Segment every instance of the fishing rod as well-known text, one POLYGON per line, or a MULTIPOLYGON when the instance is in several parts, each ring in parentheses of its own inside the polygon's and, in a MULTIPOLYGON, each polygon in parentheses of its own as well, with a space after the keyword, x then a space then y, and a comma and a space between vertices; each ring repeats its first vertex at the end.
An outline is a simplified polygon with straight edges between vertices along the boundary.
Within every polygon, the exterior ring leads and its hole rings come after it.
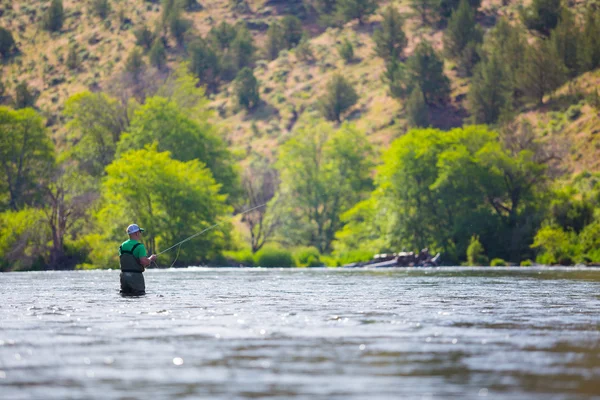
MULTIPOLYGON (((180 246, 184 243, 220 225, 224 223, 224 221, 217 223, 203 230, 192 235, 185 239, 166 249, 155 255, 158 256, 178 246, 180 246)), ((247 210, 234 216, 243 215, 258 208, 266 206, 267 203, 265 203, 247 210)))

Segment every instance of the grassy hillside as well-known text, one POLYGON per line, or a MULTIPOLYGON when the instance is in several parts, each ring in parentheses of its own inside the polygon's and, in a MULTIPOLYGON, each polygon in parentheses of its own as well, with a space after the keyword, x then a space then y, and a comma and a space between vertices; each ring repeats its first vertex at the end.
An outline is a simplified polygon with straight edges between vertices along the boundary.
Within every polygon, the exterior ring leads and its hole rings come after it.
MULTIPOLYGON (((254 74, 260 81, 261 105, 252 112, 240 111, 234 103, 230 85, 223 85, 218 93, 211 96, 212 107, 218 111, 216 119, 223 127, 232 148, 242 154, 256 152, 273 157, 303 113, 311 113, 330 76, 338 71, 354 85, 359 95, 359 101, 345 116, 357 125, 377 147, 384 147, 407 130, 403 102, 390 97, 387 86, 381 78, 385 68, 383 60, 374 55, 373 31, 377 28, 381 17, 376 13, 363 27, 352 21, 341 28, 321 28, 315 15, 309 15, 303 21, 313 53, 313 60, 300 61, 293 50, 283 52, 275 61, 257 60, 254 74), (346 38, 354 45, 355 59, 346 63, 337 51, 337 45, 346 38)), ((12 94, 17 84, 24 81, 39 94, 36 105, 44 113, 57 136, 62 132, 61 110, 67 97, 83 90, 103 90, 123 69, 126 57, 135 45, 134 30, 144 25, 153 29, 161 15, 161 3, 141 0, 112 0, 111 11, 105 20, 93 14, 89 1, 64 0, 65 22, 60 32, 50 33, 41 28, 41 20, 50 1, 23 0, 18 2, 2 0, 0 4, 2 15, 1 25, 12 32, 20 52, 2 64, 2 78, 8 94, 12 94), (75 45, 81 65, 76 69, 69 69, 66 64, 67 52, 75 45)), ((519 111, 532 121, 540 135, 560 137, 572 146, 565 164, 571 171, 600 169, 597 153, 600 148, 600 117, 582 99, 599 85, 600 75, 597 71, 579 77, 568 83, 551 96, 543 107, 527 107, 519 111)), ((201 0, 201 7, 184 15, 191 21, 196 34, 204 35, 214 26, 223 21, 234 23, 240 20, 246 21, 258 47, 264 43, 267 25, 286 13, 285 2, 269 0, 254 0, 247 2, 248 9, 232 7, 230 0, 201 0)), ((470 79, 458 77, 454 65, 446 60, 445 69, 452 86, 451 104, 431 111, 433 125, 444 128, 462 125, 468 117, 465 101, 470 79)), ((443 30, 423 25, 409 6, 409 0, 380 2, 380 8, 393 3, 406 18, 405 27, 409 42, 404 55, 409 56, 418 42, 423 39, 430 40, 436 49, 442 50, 443 30)), ((484 29, 489 29, 500 15, 517 20, 519 1, 488 0, 483 2, 477 18, 484 29)), ((172 68, 185 59, 185 53, 172 45, 168 51, 168 64, 172 68)))

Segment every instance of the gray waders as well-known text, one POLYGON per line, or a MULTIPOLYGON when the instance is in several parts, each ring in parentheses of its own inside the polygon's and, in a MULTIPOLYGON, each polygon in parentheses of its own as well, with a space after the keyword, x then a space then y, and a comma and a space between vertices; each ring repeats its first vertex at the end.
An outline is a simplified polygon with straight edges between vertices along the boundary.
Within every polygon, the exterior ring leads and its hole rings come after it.
POLYGON ((120 248, 121 255, 120 256, 121 276, 120 274, 121 293, 127 295, 145 295, 145 281, 143 276, 143 272, 145 269, 140 262, 133 254, 136 247, 140 245, 138 242, 130 251, 124 250, 120 248))

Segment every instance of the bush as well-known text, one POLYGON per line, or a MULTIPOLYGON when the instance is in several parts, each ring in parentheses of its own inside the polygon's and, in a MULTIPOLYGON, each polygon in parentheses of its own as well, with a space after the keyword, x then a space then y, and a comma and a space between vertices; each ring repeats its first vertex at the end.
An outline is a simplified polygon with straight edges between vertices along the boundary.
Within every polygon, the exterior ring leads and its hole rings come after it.
POLYGON ((479 236, 473 235, 471 239, 470 243, 467 249, 467 261, 470 266, 479 266, 488 265, 488 259, 486 255, 485 256, 485 251, 482 245, 479 240, 479 236))
POLYGON ((276 247, 266 246, 259 251, 255 254, 255 265, 266 268, 287 268, 295 266, 294 260, 291 252, 276 247))
POLYGON ((571 121, 573 121, 577 119, 581 116, 581 106, 579 105, 571 105, 566 112, 566 117, 571 121))
POLYGON ((524 267, 528 267, 533 265, 533 262, 532 261, 528 259, 529 260, 525 260, 521 261, 520 266, 524 267))
POLYGON ((323 115, 327 120, 341 122, 340 118, 342 114, 356 103, 358 99, 358 95, 352 85, 340 74, 335 74, 328 83, 326 89, 326 94, 319 99, 319 107, 323 115))
POLYGON ((30 107, 34 107, 36 99, 36 97, 30 90, 26 82, 20 82, 16 87, 15 91, 15 95, 14 108, 19 109, 30 107))
POLYGON ((62 0, 52 0, 52 1, 43 19, 42 25, 44 29, 53 32, 59 31, 62 28, 64 20, 64 13, 63 4, 62 0))
POLYGON ((354 51, 352 43, 346 38, 338 47, 338 51, 339 55, 343 58, 346 63, 351 63, 354 58, 354 51))
POLYGON ((254 266, 254 255, 250 249, 243 249, 245 250, 233 251, 229 251, 224 253, 225 258, 231 261, 236 264, 240 264, 244 266, 248 266, 250 267, 254 266))
POLYGON ((503 259, 497 258, 491 259, 490 266, 494 267, 499 266, 505 266, 507 265, 505 261, 503 259))
POLYGON ((150 49, 155 39, 153 34, 148 27, 144 25, 134 31, 134 35, 136 39, 136 44, 146 49, 150 49))
POLYGON ((103 19, 107 18, 107 17, 111 10, 111 6, 109 2, 109 0, 92 0, 91 5, 92 10, 94 14, 103 19))
POLYGON ((318 267, 323 265, 320 259, 320 254, 317 248, 313 247, 304 247, 296 249, 294 253, 294 257, 296 261, 296 265, 300 267, 318 267))
POLYGON ((0 57, 4 58, 8 57, 13 51, 15 48, 15 42, 11 32, 0 26, 0 57))

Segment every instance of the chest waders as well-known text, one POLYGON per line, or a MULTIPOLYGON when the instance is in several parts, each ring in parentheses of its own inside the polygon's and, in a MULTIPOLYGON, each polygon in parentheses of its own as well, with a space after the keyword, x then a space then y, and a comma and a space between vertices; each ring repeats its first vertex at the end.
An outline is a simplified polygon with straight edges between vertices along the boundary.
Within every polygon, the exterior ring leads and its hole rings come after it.
POLYGON ((137 247, 141 245, 141 243, 136 243, 131 250, 124 250, 120 245, 120 261, 121 273, 120 277, 121 289, 121 293, 132 295, 141 295, 145 294, 145 281, 142 273, 145 269, 140 262, 140 260, 134 256, 134 252, 137 247))

